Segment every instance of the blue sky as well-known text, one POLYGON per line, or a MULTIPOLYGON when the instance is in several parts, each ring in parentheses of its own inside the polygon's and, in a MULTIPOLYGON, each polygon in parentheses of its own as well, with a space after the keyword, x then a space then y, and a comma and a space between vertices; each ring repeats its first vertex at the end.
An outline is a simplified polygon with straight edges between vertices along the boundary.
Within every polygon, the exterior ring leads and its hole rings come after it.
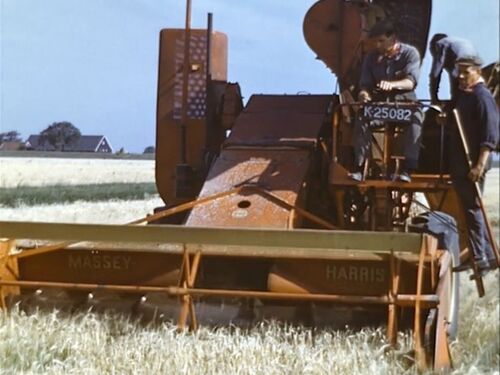
MULTIPOLYGON (((122 147, 131 152, 141 152, 146 146, 155 144, 155 125, 158 36, 160 28, 184 27, 185 5, 184 0, 0 0, 0 132, 17 129, 25 139, 31 134, 37 134, 54 121, 70 121, 85 134, 105 134, 115 149, 122 147)), ((204 28, 208 11, 214 13, 214 29, 227 33, 229 40, 229 80, 239 82, 246 100, 252 93, 332 93, 335 88, 335 78, 307 46, 302 35, 302 23, 304 15, 315 0, 192 0, 192 27, 204 28)), ((431 33, 442 32, 471 39, 487 63, 499 58, 499 0, 434 0, 431 33)), ((431 63, 426 54, 418 90, 419 97, 427 99, 427 77, 431 63)))

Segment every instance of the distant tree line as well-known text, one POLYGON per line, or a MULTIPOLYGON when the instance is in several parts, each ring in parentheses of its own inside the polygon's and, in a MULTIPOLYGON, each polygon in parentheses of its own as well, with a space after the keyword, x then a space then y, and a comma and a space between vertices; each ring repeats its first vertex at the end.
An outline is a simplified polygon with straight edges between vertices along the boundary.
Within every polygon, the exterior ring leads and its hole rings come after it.
POLYGON ((148 146, 144 149, 143 154, 154 154, 156 151, 155 147, 153 146, 148 146))
POLYGON ((7 142, 20 142, 22 141, 19 132, 12 130, 13 131, 3 132, 5 133, 0 133, 0 143, 7 142))
MULTIPOLYGON (((61 122, 55 122, 39 133, 39 144, 42 145, 49 144, 59 151, 64 151, 67 147, 75 144, 81 138, 81 131, 71 123, 66 121, 61 122)), ((0 133, 0 143, 7 142, 22 142, 20 133, 14 130, 0 133)))
POLYGON ((80 130, 71 123, 66 121, 61 122, 55 122, 50 125, 39 134, 40 137, 39 142, 41 145, 48 144, 52 145, 56 150, 60 151, 64 151, 66 147, 73 145, 80 139, 81 135, 80 130))

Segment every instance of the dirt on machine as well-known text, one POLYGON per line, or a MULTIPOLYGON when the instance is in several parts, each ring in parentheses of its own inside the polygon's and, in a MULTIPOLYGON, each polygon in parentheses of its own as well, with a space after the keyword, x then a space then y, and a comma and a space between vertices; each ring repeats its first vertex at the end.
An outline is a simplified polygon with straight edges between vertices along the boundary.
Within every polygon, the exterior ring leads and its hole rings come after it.
MULTIPOLYGON (((338 93, 306 95, 252 95, 244 105, 239 85, 227 81, 228 36, 212 29, 211 14, 206 29, 191 29, 189 0, 185 29, 164 29, 160 31, 156 128, 156 187, 165 204, 146 217, 121 226, 111 225, 0 222, 0 237, 9 238, 0 242, 0 295, 3 308, 14 302, 124 308, 144 316, 174 320, 180 328, 196 329, 199 324, 250 324, 269 319, 319 326, 343 327, 386 324, 388 341, 396 346, 398 331, 413 329, 416 362, 420 368, 446 369, 451 367, 449 344, 456 336, 458 316, 458 274, 451 272, 458 260, 449 249, 443 248, 440 233, 431 233, 426 225, 429 215, 437 212, 440 218, 454 218, 447 226, 460 234, 460 251, 467 248, 465 222, 448 172, 445 129, 437 122, 439 113, 424 102, 400 103, 371 103, 371 110, 354 100, 363 56, 373 48, 366 31, 383 18, 397 21, 400 40, 416 46, 422 57, 426 51, 431 14, 431 1, 393 0, 319 0, 306 13, 302 28, 306 42, 338 79, 338 93), (382 177, 397 172, 402 153, 396 121, 403 127, 405 115, 423 109, 425 116, 420 166, 409 183, 390 180, 382 177), (347 176, 353 165, 352 130, 356 115, 373 116, 378 112, 389 115, 373 136, 371 156, 362 182, 354 181, 347 176)), ((480 295, 484 294, 481 275, 473 275, 480 295)))

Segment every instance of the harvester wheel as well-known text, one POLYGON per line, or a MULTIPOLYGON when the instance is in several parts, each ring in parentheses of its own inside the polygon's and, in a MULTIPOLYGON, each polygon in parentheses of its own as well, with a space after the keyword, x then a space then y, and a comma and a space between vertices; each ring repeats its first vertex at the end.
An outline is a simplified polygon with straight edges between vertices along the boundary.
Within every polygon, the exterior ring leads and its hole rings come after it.
POLYGON ((450 271, 451 285, 449 289, 450 307, 449 305, 448 325, 447 332, 450 339, 452 341, 456 340, 458 329, 459 305, 459 298, 460 300, 459 289, 460 277, 459 273, 450 271))
POLYGON ((440 272, 438 280, 447 280, 447 286, 444 291, 446 299, 449 303, 446 310, 447 332, 450 340, 455 340, 457 334, 458 324, 459 300, 459 284, 460 280, 459 273, 451 271, 460 261, 458 253, 454 252, 454 248, 459 247, 452 245, 459 239, 453 240, 456 235, 457 229, 455 221, 449 216, 440 211, 433 211, 431 212, 422 214, 417 216, 412 219, 412 223, 409 227, 411 232, 425 233, 429 233, 438 238, 440 243, 440 248, 450 247, 450 249, 443 254, 440 259, 440 272), (430 220, 431 216, 438 219, 439 220, 430 220))
POLYGON ((458 280, 455 273, 452 272, 451 256, 448 254, 444 254, 441 260, 441 265, 439 275, 439 282, 436 293, 439 297, 439 306, 430 311, 426 322, 424 336, 426 351, 428 358, 432 360, 434 370, 439 371, 450 369, 452 365, 449 342, 455 339, 457 331, 458 311, 458 301, 459 295, 458 280))

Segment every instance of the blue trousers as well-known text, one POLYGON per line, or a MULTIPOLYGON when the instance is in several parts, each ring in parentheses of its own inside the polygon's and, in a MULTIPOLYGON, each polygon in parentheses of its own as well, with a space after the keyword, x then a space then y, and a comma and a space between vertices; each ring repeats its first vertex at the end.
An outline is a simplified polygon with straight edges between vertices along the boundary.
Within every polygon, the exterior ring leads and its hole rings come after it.
MULTIPOLYGON (((481 209, 479 198, 476 193, 475 187, 473 182, 469 180, 466 176, 460 177, 455 176, 453 179, 453 183, 462 204, 464 211, 470 248, 472 249, 475 260, 486 259, 494 259, 494 254, 490 244, 485 221, 481 209)), ((479 182, 481 194, 484 186, 484 175, 479 182)))
MULTIPOLYGON (((404 149, 403 154, 405 158, 404 165, 405 169, 409 170, 413 170, 417 168, 419 155, 421 134, 422 128, 420 118, 413 123, 409 124, 402 124, 403 130, 403 145, 404 149)), ((354 139, 355 166, 359 167, 362 165, 369 155, 372 138, 371 124, 360 119, 355 120, 354 139)))

